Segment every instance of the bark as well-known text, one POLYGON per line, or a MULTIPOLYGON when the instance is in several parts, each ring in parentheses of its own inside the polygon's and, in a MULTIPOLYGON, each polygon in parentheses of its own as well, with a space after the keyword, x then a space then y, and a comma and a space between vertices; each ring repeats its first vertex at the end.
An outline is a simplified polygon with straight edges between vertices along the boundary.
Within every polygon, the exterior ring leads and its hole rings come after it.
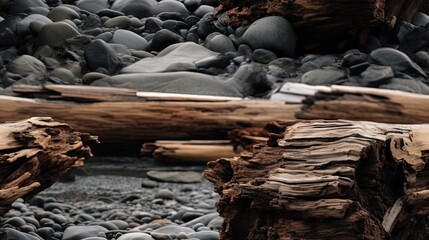
POLYGON ((240 157, 220 159, 209 163, 205 174, 206 178, 214 184, 215 190, 222 196, 216 207, 224 220, 220 239, 390 239, 427 239, 429 235, 426 229, 428 223, 429 169, 425 164, 429 159, 429 125, 394 125, 366 122, 355 122, 343 120, 333 121, 319 121, 293 123, 277 121, 266 126, 271 134, 267 143, 254 146, 253 152, 245 152, 240 157))
POLYGON ((202 141, 157 141, 153 143, 149 143, 143 144, 140 155, 154 158, 155 159, 166 162, 174 162, 198 164, 204 164, 210 161, 213 161, 222 157, 232 157, 238 154, 234 150, 230 142, 226 140, 206 140, 202 141))
POLYGON ((309 96, 304 102, 304 107, 295 115, 299 119, 343 119, 369 121, 385 123, 398 123, 407 124, 428 123, 429 115, 427 108, 429 105, 429 96, 398 91, 368 88, 337 86, 333 86, 327 90, 318 92, 313 96, 309 96))
POLYGON ((91 157, 91 151, 88 145, 97 142, 97 138, 85 133, 76 132, 66 124, 55 121, 50 118, 37 118, 31 118, 23 121, 1 124, 0 125, 0 216, 9 210, 11 204, 18 198, 29 197, 45 189, 54 183, 57 179, 68 171, 73 168, 80 167, 84 164, 84 160, 91 157))

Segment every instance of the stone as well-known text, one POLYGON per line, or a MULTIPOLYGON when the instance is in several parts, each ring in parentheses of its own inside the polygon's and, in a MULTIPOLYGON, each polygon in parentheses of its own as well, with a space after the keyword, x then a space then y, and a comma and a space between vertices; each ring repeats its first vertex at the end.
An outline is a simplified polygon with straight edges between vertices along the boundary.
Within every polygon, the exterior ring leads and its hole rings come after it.
POLYGON ((342 66, 345 67, 349 67, 367 61, 368 57, 368 55, 359 51, 355 51, 357 52, 346 53, 343 58, 342 62, 342 66))
POLYGON ((103 33, 102 33, 98 35, 94 38, 99 39, 100 39, 106 42, 106 43, 111 41, 111 40, 113 37, 113 33, 109 32, 105 32, 103 33))
POLYGON ((115 31, 115 32, 111 41, 114 43, 116 43, 124 45, 131 49, 140 50, 145 50, 148 46, 148 42, 144 38, 133 32, 127 30, 123 30, 122 29, 115 31))
POLYGON ((267 75, 264 69, 259 65, 253 63, 241 65, 233 75, 231 79, 239 79, 238 83, 241 87, 242 95, 245 96, 263 97, 265 94, 273 89, 273 83, 267 79, 267 75))
POLYGON ((74 75, 70 70, 63 68, 57 68, 52 71, 51 70, 50 76, 60 79, 60 83, 63 84, 76 84, 74 75))
POLYGON ((303 63, 300 69, 300 71, 305 72, 307 72, 311 70, 318 69, 334 64, 336 62, 336 58, 330 55, 319 56, 317 55, 306 61, 304 57, 303 62, 303 63))
POLYGON ((16 216, 17 217, 13 217, 8 219, 3 222, 3 224, 7 224, 11 225, 15 227, 20 227, 26 224, 25 220, 20 217, 16 216))
POLYGON ((44 239, 48 239, 54 234, 54 230, 50 227, 41 227, 36 230, 36 234, 38 235, 44 239))
POLYGON ((182 29, 188 29, 189 27, 186 23, 182 21, 172 20, 165 20, 162 25, 161 27, 165 29, 167 29, 177 33, 182 29))
POLYGON ((58 47, 62 45, 65 41, 67 39, 80 35, 80 33, 74 28, 68 24, 64 22, 56 22, 52 23, 48 23, 43 26, 36 40, 37 47, 38 46, 42 46, 46 44, 52 47, 58 47))
POLYGON ((13 73, 18 74, 26 78, 37 80, 41 80, 44 76, 46 73, 46 68, 44 64, 39 60, 29 55, 22 55, 7 65, 7 69, 8 71, 13 73))
MULTIPOLYGON (((98 10, 97 15, 100 17, 106 17, 113 18, 119 16, 124 16, 124 13, 110 9, 103 9, 99 11, 98 10)), ((92 0, 88 0, 90 1, 92 0)))
POLYGON ((197 224, 200 223, 204 225, 205 226, 207 226, 209 222, 213 220, 214 219, 220 215, 216 212, 212 212, 214 213, 209 213, 203 216, 197 218, 185 223, 181 224, 181 226, 188 227, 192 227, 197 224))
POLYGON ((288 57, 293 56, 295 51, 296 39, 294 31, 291 25, 285 18, 278 16, 269 16, 257 20, 249 26, 241 38, 242 43, 244 43, 255 49, 261 48, 270 50, 280 56, 284 56, 288 57))
POLYGON ((185 0, 184 3, 185 7, 191 12, 192 12, 198 8, 201 4, 201 0, 185 0))
POLYGON ((208 36, 205 41, 205 47, 206 47, 212 51, 222 53, 230 52, 234 52, 237 50, 236 49, 231 39, 223 34, 217 33, 216 35, 212 37, 208 36))
POLYGON ((185 183, 196 183, 201 182, 203 178, 201 173, 200 172, 190 171, 158 171, 152 170, 154 171, 149 171, 147 172, 147 176, 151 179, 162 182, 166 182, 185 183))
POLYGON ((130 19, 131 25, 131 27, 136 28, 140 28, 144 26, 141 20, 135 17, 131 17, 130 19))
POLYGON ((429 53, 425 51, 420 51, 416 53, 413 59, 419 66, 426 69, 429 68, 429 53))
POLYGON ((215 12, 215 8, 212 6, 204 5, 200 5, 194 12, 193 10, 193 15, 198 16, 196 17, 202 18, 205 14, 209 13, 213 13, 215 12))
POLYGON ((52 20, 47 17, 43 15, 37 14, 32 14, 30 15, 29 15, 20 21, 17 25, 17 34, 21 36, 22 36, 26 35, 30 33, 30 23, 35 21, 40 22, 44 24, 48 23, 52 23, 52 20))
POLYGON ((182 71, 190 70, 194 70, 195 68, 194 62, 203 59, 207 57, 214 56, 218 55, 218 53, 213 52, 197 44, 190 42, 186 42, 184 43, 179 43, 171 45, 163 50, 156 57, 150 58, 145 58, 125 68, 121 69, 120 73, 146 73, 165 72, 171 66, 180 63, 187 63, 191 65, 181 65, 189 68, 182 69, 182 71))
POLYGON ((417 79, 410 79, 392 78, 388 83, 384 84, 378 86, 378 88, 396 90, 414 93, 421 94, 429 94, 429 86, 421 81, 417 79))
MULTIPOLYGON (((207 13, 202 17, 198 23, 193 26, 194 27, 196 27, 196 31, 199 37, 204 40, 208 35, 214 32, 216 32, 216 30, 213 25, 214 18, 212 13, 207 13)), ((192 29, 193 28, 190 28, 190 32, 192 29)))
POLYGON ((349 68, 349 72, 351 76, 356 76, 360 74, 364 71, 370 66, 371 66, 371 64, 367 62, 365 62, 358 64, 354 65, 349 68))
POLYGON ((97 237, 100 232, 105 233, 108 231, 106 228, 99 226, 71 226, 67 228, 66 228, 63 235, 62 240, 81 240, 88 237, 97 237))
POLYGON ((85 10, 92 13, 97 13, 101 10, 110 8, 109 7, 109 1, 107 0, 79 0, 74 4, 81 9, 85 10))
POLYGON ((83 85, 84 84, 88 85, 95 81, 103 78, 108 77, 108 75, 97 72, 88 72, 90 73, 86 73, 82 78, 83 85))
POLYGON ((411 21, 412 24, 418 27, 425 27, 429 22, 429 16, 424 13, 420 12, 417 12, 413 17, 411 21))
POLYGON ((259 63, 267 64, 277 58, 277 55, 273 52, 269 50, 263 49, 257 49, 252 53, 251 58, 252 60, 259 63))
POLYGON ((185 19, 180 13, 176 12, 162 12, 158 14, 157 14, 156 18, 158 18, 163 21, 168 20, 172 20, 183 21, 185 19))
POLYGON ((224 54, 218 54, 220 55, 208 57, 197 61, 196 60, 195 65, 199 68, 212 68, 210 67, 219 68, 223 68, 227 67, 230 63, 231 58, 228 56, 224 54))
POLYGON ((152 236, 146 233, 138 232, 134 232, 136 233, 126 233, 120 236, 117 240, 155 240, 152 236))
POLYGON ((207 224, 207 228, 208 227, 213 230, 217 230, 219 231, 222 227, 223 222, 223 218, 220 216, 218 216, 214 218, 207 224))
POLYGON ((171 224, 173 225, 169 225, 158 228, 151 232, 155 233, 170 234, 176 234, 176 235, 182 232, 189 235, 190 234, 195 232, 192 228, 188 227, 178 226, 180 225, 175 225, 171 224))
POLYGON ((124 13, 126 15, 133 15, 134 17, 141 18, 150 17, 157 14, 154 14, 154 8, 157 3, 157 1, 153 0, 115 0, 110 9, 124 13))
POLYGON ((30 235, 31 234, 21 232, 11 228, 0 228, 0 231, 1 235, 5 234, 5 239, 28 240, 40 240, 40 238, 30 235))
POLYGON ((159 198, 160 199, 175 199, 175 195, 171 190, 167 189, 160 189, 155 193, 154 197, 155 199, 159 198))
POLYGON ((385 66, 389 66, 395 71, 396 71, 416 76, 421 76, 426 78, 427 74, 415 63, 404 53, 398 50, 391 48, 380 48, 371 52, 369 57, 369 61, 375 64, 385 66))
POLYGON ((362 86, 367 87, 376 87, 382 84, 384 84, 394 77, 394 73, 391 67, 389 66, 380 66, 370 65, 365 71, 360 74, 361 79, 359 81, 362 86))
POLYGON ((310 85, 323 85, 325 86, 336 85, 340 84, 346 80, 346 74, 342 71, 338 70, 322 69, 317 69, 309 71, 301 76, 301 83, 307 84, 310 85))
POLYGON ((165 12, 173 12, 178 13, 184 18, 188 17, 190 14, 189 12, 184 5, 180 1, 172 0, 162 0, 156 4, 153 9, 153 15, 156 15, 165 12))
POLYGON ((183 42, 183 38, 175 33, 171 31, 166 29, 162 29, 162 30, 157 31, 154 36, 148 47, 149 52, 150 51, 156 51, 158 52, 173 44, 183 42))
POLYGON ((49 11, 48 6, 43 0, 20 0, 18 1, 14 1, 10 6, 8 9, 8 14, 15 15, 17 15, 21 13, 34 14, 39 14, 44 15, 46 16, 49 11))
POLYGON ((103 25, 108 28, 114 28, 116 27, 122 29, 128 29, 131 25, 131 19, 126 16, 119 16, 115 17, 106 21, 103 25))
POLYGON ((59 6, 52 9, 51 10, 47 16, 50 19, 54 22, 57 22, 68 19, 70 20, 75 19, 79 19, 80 17, 79 13, 74 10, 71 8, 63 6, 59 6))
POLYGON ((198 232, 192 233, 187 236, 190 238, 195 238, 201 240, 219 240, 220 238, 219 236, 219 232, 213 231, 200 231, 198 232))
POLYGON ((150 33, 156 33, 156 32, 161 30, 163 28, 161 27, 163 23, 160 19, 154 17, 150 17, 146 19, 145 24, 145 30, 150 33))

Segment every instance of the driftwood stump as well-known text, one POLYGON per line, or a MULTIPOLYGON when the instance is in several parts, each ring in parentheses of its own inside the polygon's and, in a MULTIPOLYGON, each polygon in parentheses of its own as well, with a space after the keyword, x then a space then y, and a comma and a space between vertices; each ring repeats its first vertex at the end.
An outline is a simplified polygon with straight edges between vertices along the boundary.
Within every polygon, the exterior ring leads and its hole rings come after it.
POLYGON ((429 159, 429 125, 393 125, 368 122, 357 122, 345 121, 313 121, 296 123, 280 122, 270 123, 267 127, 271 134, 267 143, 255 145, 253 152, 245 152, 239 157, 210 162, 205 173, 206 178, 214 184, 215 190, 222 196, 216 207, 224 219, 221 235, 222 239, 372 239, 429 239, 427 228, 429 209, 429 167, 425 164, 429 159))
POLYGON ((61 176, 69 170, 73 168, 82 166, 85 159, 91 157, 91 152, 88 144, 97 142, 97 138, 88 134, 76 132, 66 124, 57 122, 49 118, 31 118, 23 121, 3 124, 0 124, 0 216, 9 210, 11 204, 18 198, 25 197, 29 197, 45 189, 54 183, 61 176))

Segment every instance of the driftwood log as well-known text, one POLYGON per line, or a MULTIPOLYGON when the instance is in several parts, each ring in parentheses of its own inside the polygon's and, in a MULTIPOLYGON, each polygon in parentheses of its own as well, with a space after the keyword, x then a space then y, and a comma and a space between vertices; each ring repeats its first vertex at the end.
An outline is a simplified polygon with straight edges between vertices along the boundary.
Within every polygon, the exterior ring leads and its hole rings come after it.
POLYGON ((221 233, 223 239, 384 239, 428 239, 429 189, 429 168, 426 164, 429 159, 429 125, 392 125, 368 122, 336 121, 319 121, 293 123, 283 122, 274 122, 266 126, 272 135, 266 144, 255 145, 253 152, 245 152, 239 157, 218 160, 209 163, 205 175, 214 185, 221 198, 217 205, 218 210, 224 221, 221 233))
POLYGON ((291 22, 298 36, 299 43, 305 50, 323 50, 321 47, 337 48, 341 41, 353 40, 357 44, 366 42, 368 28, 372 27, 383 26, 387 28, 392 28, 400 21, 409 21, 415 13, 419 10, 420 6, 426 4, 424 0, 309 0, 291 0, 287 1, 277 0, 221 0, 221 4, 218 9, 218 16, 226 12, 228 24, 235 26, 247 25, 261 17, 275 15, 283 16, 291 22))
POLYGON ((45 189, 54 183, 61 176, 71 169, 82 166, 85 159, 91 157, 91 151, 88 145, 97 142, 97 138, 85 133, 76 132, 66 124, 54 121, 50 118, 41 118, 39 117, 11 123, 0 124, 0 216, 8 211, 12 203, 18 198, 25 197, 29 197, 45 189))

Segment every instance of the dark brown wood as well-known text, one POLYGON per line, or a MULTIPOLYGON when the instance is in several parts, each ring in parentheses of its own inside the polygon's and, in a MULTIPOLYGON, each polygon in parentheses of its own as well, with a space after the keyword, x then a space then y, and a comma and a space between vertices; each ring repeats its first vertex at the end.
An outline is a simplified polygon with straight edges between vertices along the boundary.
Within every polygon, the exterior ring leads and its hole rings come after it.
POLYGON ((88 145, 97 142, 97 138, 85 133, 76 132, 66 124, 54 121, 50 118, 35 117, 23 121, 0 124, 0 215, 6 213, 9 209, 12 203, 18 198, 29 197, 52 185, 61 176, 71 169, 80 167, 84 164, 84 160, 91 157, 91 151, 88 145))
POLYGON ((214 185, 221 198, 217 205, 219 213, 224 219, 221 235, 222 239, 374 239, 427 239, 429 235, 427 230, 429 207, 429 168, 426 164, 429 160, 429 125, 392 125, 368 122, 336 121, 318 121, 292 123, 278 121, 266 126, 272 135, 266 144, 255 145, 253 151, 243 153, 240 157, 220 159, 209 163, 205 175, 214 185))

